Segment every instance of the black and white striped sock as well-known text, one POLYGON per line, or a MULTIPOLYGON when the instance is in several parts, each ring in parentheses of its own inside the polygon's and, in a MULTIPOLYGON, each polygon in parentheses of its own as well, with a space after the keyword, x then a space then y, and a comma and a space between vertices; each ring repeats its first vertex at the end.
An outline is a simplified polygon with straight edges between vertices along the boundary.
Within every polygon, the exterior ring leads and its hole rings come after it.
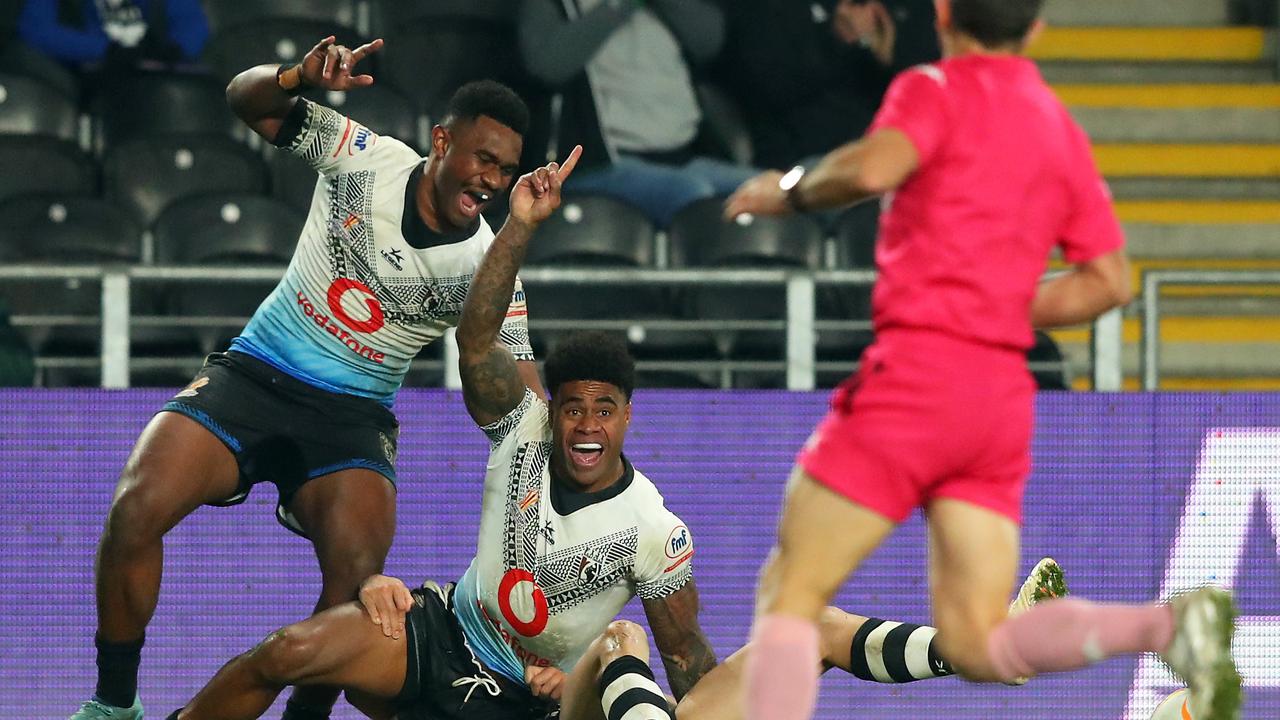
POLYGON ((931 627, 869 618, 855 633, 851 647, 851 673, 862 680, 885 683, 903 683, 953 675, 954 671, 948 662, 940 656, 933 645, 937 630, 931 627))
POLYGON ((599 688, 603 709, 607 720, 674 720, 664 695, 648 665, 635 656, 625 655, 610 663, 605 669, 599 682, 599 688))

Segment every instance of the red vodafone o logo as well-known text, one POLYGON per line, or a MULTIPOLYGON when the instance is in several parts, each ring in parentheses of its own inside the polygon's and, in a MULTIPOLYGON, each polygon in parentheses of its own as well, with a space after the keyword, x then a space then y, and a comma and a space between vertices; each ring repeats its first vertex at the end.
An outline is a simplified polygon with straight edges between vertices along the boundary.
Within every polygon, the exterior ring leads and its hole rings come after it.
POLYGON ((543 590, 537 584, 531 572, 519 568, 513 568, 505 573, 500 583, 498 593, 498 602, 501 613, 514 630, 524 637, 533 637, 539 635, 545 628, 549 618, 548 604, 543 590), (527 621, 520 619, 513 610, 511 599, 512 592, 522 583, 528 583, 532 588, 531 597, 534 608, 533 618, 527 621))
POLYGON ((345 325, 354 331, 366 333, 372 333, 383 327, 385 322, 381 306, 371 290, 364 284, 356 280, 348 278, 338 278, 329 287, 327 295, 327 303, 333 315, 345 325), (355 292, 362 296, 370 313, 370 317, 364 321, 352 317, 342 308, 342 299, 348 292, 355 292))

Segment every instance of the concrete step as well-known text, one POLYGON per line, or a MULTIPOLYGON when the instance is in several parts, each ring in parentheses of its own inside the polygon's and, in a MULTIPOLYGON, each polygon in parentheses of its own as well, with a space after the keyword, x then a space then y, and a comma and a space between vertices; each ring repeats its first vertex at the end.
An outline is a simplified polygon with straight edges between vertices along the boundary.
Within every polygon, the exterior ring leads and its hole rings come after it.
POLYGON ((1228 24, 1227 1, 1221 0, 1049 0, 1046 5, 1045 18, 1052 26, 1094 26, 1103 25, 1152 26, 1219 26, 1228 24))
POLYGON ((1108 180, 1114 197, 1118 200, 1140 200, 1152 198, 1201 200, 1272 200, 1280 197, 1280 178, 1181 178, 1177 177, 1155 178, 1113 178, 1108 180))
POLYGON ((1113 27, 1049 27, 1029 48, 1030 55, 1039 60, 1091 61, 1251 63, 1274 57, 1273 39, 1269 31, 1252 27, 1177 28, 1113 27))
POLYGON ((1124 224, 1130 255, 1135 258, 1164 258, 1217 260, 1238 259, 1243 260, 1280 259, 1280 202, 1273 201, 1123 200, 1116 203, 1117 214, 1124 224))
POLYGON ((1167 144, 1137 143, 1108 144, 1095 144, 1094 152, 1100 171, 1109 178, 1125 177, 1260 178, 1280 178, 1280 144, 1167 144))
POLYGON ((1145 85, 1121 84, 1061 84, 1054 88, 1095 142, 1154 143, 1192 142, 1263 143, 1280 143, 1280 84, 1167 84, 1145 85))
POLYGON ((1039 64, 1043 75, 1050 83, 1119 83, 1142 84, 1171 83, 1266 83, 1276 81, 1274 61, 1258 60, 1243 62, 1181 62, 1113 61, 1109 62, 1058 60, 1041 60, 1039 64))
MULTIPOLYGON (((1176 381, 1194 378, 1217 378, 1225 380, 1254 379, 1280 380, 1280 317, 1182 317, 1166 314, 1161 321, 1160 372, 1162 378, 1176 381)), ((1087 331, 1073 330, 1052 332, 1071 366, 1073 377, 1088 377, 1090 362, 1087 331)), ((1125 320, 1125 342, 1123 364, 1125 375, 1136 378, 1140 371, 1140 324, 1136 317, 1125 320)))

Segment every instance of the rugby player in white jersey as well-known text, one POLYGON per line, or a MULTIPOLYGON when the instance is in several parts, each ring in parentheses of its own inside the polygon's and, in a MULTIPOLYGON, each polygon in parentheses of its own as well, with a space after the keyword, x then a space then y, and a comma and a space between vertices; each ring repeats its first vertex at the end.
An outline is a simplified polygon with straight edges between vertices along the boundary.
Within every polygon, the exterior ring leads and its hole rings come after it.
MULTIPOLYGON (((363 582, 359 601, 340 605, 271 634, 262 644, 228 663, 186 707, 169 715, 170 720, 237 720, 260 717, 286 685, 339 687, 369 716, 425 720, 540 719, 556 713, 561 720, 669 719, 673 711, 648 666, 649 643, 638 624, 612 619, 633 596, 639 595, 676 700, 687 696, 680 718, 739 718, 740 658, 716 669, 715 656, 698 624, 698 593, 692 575, 693 538, 683 521, 666 509, 656 488, 623 455, 635 368, 622 340, 600 333, 576 333, 555 349, 545 363, 550 403, 521 379, 512 352, 499 341, 501 324, 532 230, 559 205, 559 186, 577 163, 577 148, 561 170, 554 163, 521 178, 512 194, 511 215, 476 272, 457 331, 467 411, 490 439, 476 555, 457 586, 427 583, 412 592, 398 579, 376 575, 363 582)), ((852 616, 832 608, 824 616, 826 663, 870 680, 900 682, 952 674, 933 646, 934 629, 852 616)), ((1024 588, 1025 600, 1064 591, 1056 564, 1042 562, 1024 588)))
MULTIPOLYGON (((163 407, 142 433, 121 476, 100 543, 96 572, 98 679, 95 695, 71 719, 135 720, 143 715, 136 684, 144 631, 156 607, 161 580, 163 535, 200 506, 241 503, 256 482, 273 482, 279 490, 278 519, 313 542, 323 581, 317 611, 355 598, 360 582, 381 569, 395 529, 395 464, 398 424, 390 409, 412 358, 458 320, 471 278, 494 237, 480 210, 509 187, 517 169, 529 111, 511 90, 492 82, 472 83, 458 90, 442 123, 432 130, 430 157, 297 94, 306 88, 353 92, 374 82, 368 74, 354 74, 357 63, 383 46, 380 39, 351 51, 328 37, 294 66, 261 65, 242 72, 227 87, 228 103, 250 128, 273 144, 308 161, 320 173, 311 208, 286 274, 226 353, 213 354, 191 384, 163 407)), ((500 332, 526 382, 537 384, 521 289, 516 284, 500 332)), ((337 691, 314 688, 290 702, 286 720, 327 718, 337 691)))

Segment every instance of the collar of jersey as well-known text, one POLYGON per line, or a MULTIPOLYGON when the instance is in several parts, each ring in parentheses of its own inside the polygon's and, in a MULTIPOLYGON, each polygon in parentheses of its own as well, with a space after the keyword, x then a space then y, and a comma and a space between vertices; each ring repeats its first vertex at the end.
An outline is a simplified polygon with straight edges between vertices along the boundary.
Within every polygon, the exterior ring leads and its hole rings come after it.
POLYGON ((551 491, 552 506, 559 515, 566 516, 576 511, 618 496, 628 488, 634 478, 634 469, 624 453, 621 457, 624 469, 621 478, 616 482, 605 489, 594 492, 580 492, 572 490, 566 482, 557 479, 552 472, 551 491))

